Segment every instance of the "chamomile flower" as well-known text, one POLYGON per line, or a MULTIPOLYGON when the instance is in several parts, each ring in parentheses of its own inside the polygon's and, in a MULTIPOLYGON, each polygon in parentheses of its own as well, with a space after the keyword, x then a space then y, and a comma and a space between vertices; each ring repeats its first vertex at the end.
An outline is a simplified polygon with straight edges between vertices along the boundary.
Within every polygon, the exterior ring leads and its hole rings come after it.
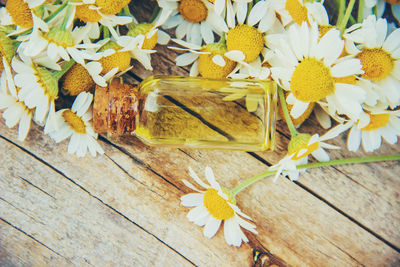
POLYGON ((33 57, 37 55, 42 51, 46 51, 49 58, 55 62, 56 62, 61 58, 66 61, 69 61, 71 57, 78 63, 83 64, 86 59, 91 60, 97 60, 102 56, 91 50, 98 48, 102 45, 102 41, 97 43, 82 43, 82 41, 87 33, 87 32, 81 30, 81 28, 77 27, 71 32, 70 27, 64 27, 62 23, 61 25, 53 27, 46 33, 42 33, 39 29, 34 29, 29 39, 24 43, 26 44, 22 52, 29 57, 33 57))
POLYGON ((22 28, 28 29, 32 28, 34 24, 32 11, 28 4, 22 0, 11 0, 6 2, 6 8, 1 8, 0 15, 0 21, 1 25, 7 25, 14 24, 22 28))
POLYGON ((344 46, 344 42, 340 37, 340 32, 336 29, 332 29, 319 39, 318 25, 312 22, 310 27, 306 22, 300 26, 294 24, 289 27, 286 34, 286 38, 282 38, 279 47, 273 47, 277 57, 270 61, 272 76, 284 89, 291 92, 287 98, 287 103, 293 105, 290 115, 294 118, 300 117, 307 109, 311 102, 327 102, 331 113, 335 113, 344 114, 351 118, 358 119, 362 111, 361 105, 365 98, 366 92, 360 87, 355 85, 341 82, 341 78, 363 73, 360 62, 360 60, 349 57, 339 58, 344 46))
POLYGON ((172 11, 170 18, 161 26, 165 29, 169 29, 177 26, 175 32, 178 39, 183 39, 186 35, 186 41, 197 45, 201 45, 203 40, 208 44, 214 42, 214 32, 221 36, 221 32, 227 30, 226 25, 222 17, 216 14, 212 5, 208 0, 159 0, 158 3, 160 7, 172 11))
POLYGON ((364 74, 360 77, 372 81, 376 84, 375 89, 380 96, 380 100, 386 103, 393 108, 400 104, 400 28, 387 35, 388 25, 386 19, 381 18, 377 19, 373 16, 369 16, 362 24, 356 24, 348 30, 344 36, 346 39, 346 51, 360 60, 364 74))
POLYGON ((341 133, 341 128, 337 127, 334 127, 322 136, 315 134, 312 136, 308 134, 301 133, 296 136, 292 137, 291 141, 289 142, 287 155, 277 164, 270 167, 271 170, 277 170, 275 181, 278 177, 282 173, 289 176, 293 180, 298 180, 300 172, 306 171, 297 169, 296 165, 306 164, 308 161, 308 156, 311 155, 316 159, 321 162, 330 160, 329 154, 324 149, 338 149, 339 147, 323 142, 325 141, 334 138, 341 133))
POLYGON ((59 126, 58 130, 52 131, 49 132, 49 136, 57 143, 58 143, 70 137, 68 148, 68 153, 75 154, 79 157, 84 157, 88 149, 92 156, 96 156, 97 152, 101 156, 104 152, 100 145, 96 141, 98 135, 94 132, 91 121, 92 117, 91 103, 93 99, 93 95, 87 92, 83 92, 78 95, 70 109, 64 109, 57 111, 56 116, 57 123, 59 126))
POLYGON ((55 127, 54 122, 55 109, 54 102, 58 97, 58 80, 53 75, 53 73, 44 67, 37 66, 30 58, 22 57, 23 61, 21 61, 15 56, 12 61, 12 67, 16 74, 14 77, 15 85, 19 87, 18 98, 20 101, 24 101, 25 105, 30 109, 35 109, 34 119, 37 123, 42 124, 46 122, 45 131, 47 132, 48 127, 55 127))
POLYGON ((350 151, 357 151, 361 144, 366 152, 372 152, 379 148, 382 144, 382 138, 389 144, 393 144, 397 143, 400 132, 400 111, 377 111, 369 111, 363 114, 363 118, 356 122, 350 120, 348 127, 351 127, 347 140, 347 146, 350 151))
POLYGON ((190 76, 196 76, 199 74, 203 77, 214 79, 219 79, 226 78, 234 69, 237 63, 233 61, 224 56, 226 51, 226 47, 223 42, 217 43, 212 43, 201 46, 194 44, 189 43, 178 39, 172 39, 177 43, 187 48, 186 49, 171 47, 170 48, 178 50, 188 51, 189 52, 179 55, 176 59, 176 64, 179 66, 184 66, 192 64, 190 71, 190 76))
POLYGON ((143 42, 140 48, 150 50, 154 48, 157 43, 165 45, 169 42, 170 38, 168 34, 158 28, 170 17, 172 10, 167 9, 161 9, 160 13, 159 13, 154 22, 150 23, 138 23, 134 18, 134 22, 126 26, 130 29, 126 35, 134 38, 140 35, 144 36, 143 42))
POLYGON ((255 226, 240 217, 243 217, 248 220, 252 219, 246 215, 237 207, 235 198, 220 186, 215 179, 214 175, 211 168, 206 167, 205 172, 205 176, 209 184, 204 183, 190 167, 189 170, 189 174, 198 184, 206 190, 200 190, 186 180, 183 180, 184 184, 191 189, 197 192, 188 194, 181 197, 181 202, 184 207, 195 207, 188 213, 187 218, 192 222, 199 226, 205 226, 203 232, 206 237, 210 238, 214 236, 220 227, 222 222, 224 222, 224 234, 226 242, 230 245, 239 246, 241 245, 242 241, 248 242, 247 238, 240 228, 241 227, 256 234, 255 226))
POLYGON ((17 94, 18 90, 15 86, 12 75, 10 67, 7 61, 4 56, 2 59, 2 63, 4 67, 4 70, 1 75, 0 86, 0 109, 5 109, 2 115, 5 120, 6 127, 12 128, 18 124, 18 140, 21 141, 25 140, 30 128, 32 118, 34 110, 27 107, 24 102, 19 100, 17 94))
POLYGON ((46 23, 40 18, 39 13, 36 9, 31 9, 26 1, 20 0, 11 0, 7 2, 6 7, 0 8, 0 25, 17 25, 16 30, 7 35, 16 35, 28 29, 34 28, 35 29, 41 29, 48 32, 48 27, 46 23))
POLYGON ((76 6, 75 11, 75 17, 86 23, 83 27, 88 29, 88 33, 92 38, 97 39, 99 36, 100 30, 99 26, 102 25, 106 26, 114 38, 117 38, 119 35, 114 28, 115 26, 119 25, 123 25, 131 23, 133 19, 131 16, 115 15, 120 12, 122 8, 126 6, 130 1, 126 0, 114 1, 107 1, 103 0, 101 1, 96 1, 96 3, 85 3, 88 1, 76 2, 72 3, 76 6))
POLYGON ((98 60, 102 67, 101 74, 106 75, 107 73, 114 72, 114 73, 119 72, 125 72, 131 68, 131 55, 129 47, 124 47, 117 43, 120 41, 121 44, 129 46, 125 42, 121 42, 120 40, 115 41, 116 40, 111 40, 101 47, 99 51, 104 53, 105 56, 98 60))

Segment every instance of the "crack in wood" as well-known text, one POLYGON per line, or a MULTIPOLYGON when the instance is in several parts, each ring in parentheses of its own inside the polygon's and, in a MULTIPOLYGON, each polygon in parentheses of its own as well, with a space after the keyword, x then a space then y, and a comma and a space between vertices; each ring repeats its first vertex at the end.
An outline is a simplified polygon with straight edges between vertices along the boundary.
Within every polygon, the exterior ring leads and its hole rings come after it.
POLYGON ((137 158, 124 148, 114 143, 108 139, 103 136, 99 135, 99 139, 104 142, 112 146, 118 150, 131 158, 135 163, 141 167, 146 169, 150 171, 156 175, 161 178, 169 184, 173 186, 177 189, 181 191, 183 190, 170 181, 165 177, 159 173, 150 166, 139 159, 137 158))
MULTIPOLYGON (((186 257, 169 245, 162 240, 154 234, 140 225, 133 221, 128 217, 110 205, 106 203, 98 197, 92 194, 86 189, 71 178, 64 174, 64 173, 45 161, 28 150, 13 142, 4 136, 0 135, 0 137, 9 143, 17 147, 31 156, 63 177, 71 182, 78 187, 83 191, 98 201, 103 205, 111 210, 121 216, 128 221, 145 232, 150 235, 176 253, 195 267, 196 265, 186 257)), ((30 237, 41 244, 47 247, 47 246, 39 241, 28 235, 28 234, 17 228, 16 228, 30 237)), ((4 220, 0 216, 0 219, 14 227, 13 225, 4 220)), ((54 252, 58 254, 55 250, 54 252)))
POLYGON ((40 191, 49 196, 55 200, 56 200, 56 198, 44 190, 34 184, 25 178, 24 178, 20 176, 17 176, 21 179, 27 183, 40 191))
POLYGON ((341 248, 331 241, 325 238, 325 237, 321 237, 329 243, 331 244, 338 249, 348 256, 358 264, 361 266, 366 266, 360 262, 355 258, 347 252, 341 248))
MULTIPOLYGON (((352 222, 383 242, 390 247, 400 253, 400 249, 389 241, 385 239, 381 236, 370 229, 346 213, 335 206, 327 200, 300 182, 296 181, 295 180, 295 184, 301 188, 314 196, 318 199, 326 204, 337 212, 344 216, 352 222)), ((267 166, 271 166, 272 164, 260 156, 253 152, 246 152, 250 155, 267 166)), ((168 100, 182 108, 190 114, 196 117, 196 114, 192 114, 191 110, 187 107, 170 97, 169 96, 168 100)), ((207 126, 225 136, 225 132, 220 132, 218 128, 210 123, 207 122, 207 126)), ((290 140, 290 137, 284 132, 277 129, 275 130, 286 139, 290 140)), ((143 80, 139 76, 129 71, 130 76, 141 82, 143 80)), ((332 167, 336 170, 339 171, 335 166, 332 167)))
POLYGON ((51 251, 61 257, 65 259, 72 264, 74 264, 69 259, 53 249, 43 243, 37 239, 20 228, 16 226, 4 219, 5 218, 0 217, 0 220, 17 230, 33 240, 51 251))
POLYGON ((306 186, 302 184, 297 181, 293 181, 295 184, 326 204, 337 212, 339 213, 358 226, 369 233, 399 253, 400 253, 400 248, 395 245, 370 229, 366 226, 361 223, 354 218, 338 208, 327 200, 321 196, 317 194, 306 186))
POLYGON ((22 213, 36 222, 41 224, 43 225, 47 225, 44 222, 40 221, 28 214, 24 211, 11 203, 2 197, 0 197, 0 200, 4 201, 6 203, 22 213))
POLYGON ((105 153, 104 155, 108 158, 109 158, 111 162, 112 162, 120 169, 132 179, 146 187, 148 190, 154 193, 164 199, 165 199, 165 197, 152 189, 152 188, 148 186, 144 183, 139 180, 133 176, 126 170, 120 165, 109 156, 105 153))

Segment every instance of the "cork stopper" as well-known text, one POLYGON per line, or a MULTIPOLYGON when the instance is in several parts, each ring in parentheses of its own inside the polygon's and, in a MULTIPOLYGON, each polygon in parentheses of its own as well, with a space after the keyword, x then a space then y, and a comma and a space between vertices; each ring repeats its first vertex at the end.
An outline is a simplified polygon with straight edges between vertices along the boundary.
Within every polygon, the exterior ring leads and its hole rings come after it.
POLYGON ((103 87, 97 86, 95 92, 93 114, 93 124, 95 132, 100 133, 107 133, 108 135, 117 136, 132 135, 136 127, 136 118, 138 111, 138 101, 136 93, 137 93, 136 87, 128 84, 123 83, 121 79, 113 79, 107 87, 103 87))

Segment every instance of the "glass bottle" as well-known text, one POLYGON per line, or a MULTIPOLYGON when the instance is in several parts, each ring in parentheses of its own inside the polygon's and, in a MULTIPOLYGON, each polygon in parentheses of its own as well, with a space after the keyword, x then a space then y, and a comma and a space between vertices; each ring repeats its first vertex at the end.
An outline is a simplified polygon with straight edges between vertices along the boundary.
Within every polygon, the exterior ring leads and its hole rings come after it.
POLYGON ((136 87, 122 82, 120 79, 114 79, 108 87, 97 87, 95 93, 93 122, 95 131, 99 133, 106 133, 112 136, 135 135, 145 143, 149 145, 164 146, 256 151, 272 150, 274 145, 276 102, 276 84, 271 81, 247 80, 215 80, 196 77, 153 76, 146 79, 136 87))

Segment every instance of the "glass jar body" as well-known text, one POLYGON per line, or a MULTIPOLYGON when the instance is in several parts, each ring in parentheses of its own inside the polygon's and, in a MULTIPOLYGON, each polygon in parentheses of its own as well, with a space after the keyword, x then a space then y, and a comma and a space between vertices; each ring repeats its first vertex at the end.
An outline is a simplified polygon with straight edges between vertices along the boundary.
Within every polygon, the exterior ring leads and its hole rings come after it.
POLYGON ((140 85, 137 92, 138 103, 134 134, 148 145, 201 148, 256 151, 273 150, 274 142, 276 103, 276 83, 269 81, 245 80, 213 80, 195 77, 152 76, 146 79, 140 85))

